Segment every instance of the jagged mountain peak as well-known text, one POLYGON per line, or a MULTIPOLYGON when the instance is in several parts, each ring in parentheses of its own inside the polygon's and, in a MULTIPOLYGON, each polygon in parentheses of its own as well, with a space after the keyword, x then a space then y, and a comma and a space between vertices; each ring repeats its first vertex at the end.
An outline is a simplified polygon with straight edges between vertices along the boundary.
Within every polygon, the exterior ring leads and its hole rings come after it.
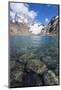
POLYGON ((29 35, 36 34, 40 35, 53 34, 58 34, 59 28, 59 16, 54 16, 49 23, 48 26, 46 26, 42 24, 37 22, 33 22, 29 24, 29 23, 24 22, 23 19, 21 22, 17 21, 19 22, 14 22, 10 21, 10 30, 11 34, 15 34, 13 35, 17 34, 22 35, 29 35))

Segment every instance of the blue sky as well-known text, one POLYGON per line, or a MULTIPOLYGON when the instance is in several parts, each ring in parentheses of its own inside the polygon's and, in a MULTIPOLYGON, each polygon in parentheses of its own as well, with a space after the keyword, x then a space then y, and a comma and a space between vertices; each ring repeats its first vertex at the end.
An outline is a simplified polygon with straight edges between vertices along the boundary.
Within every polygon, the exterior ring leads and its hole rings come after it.
POLYGON ((38 15, 37 16, 35 19, 35 20, 44 24, 45 25, 49 24, 48 23, 51 19, 53 17, 58 15, 58 5, 54 5, 50 4, 51 5, 47 4, 29 4, 29 9, 31 10, 35 10, 33 11, 37 12, 38 15))
POLYGON ((29 20, 28 15, 32 20, 34 22, 36 22, 41 23, 45 25, 48 25, 49 22, 52 18, 53 17, 58 15, 58 5, 50 4, 38 4, 34 3, 36 4, 32 3, 10 3, 10 8, 15 12, 10 11, 10 16, 14 19, 16 11, 18 13, 20 13, 21 18, 24 19, 25 22, 28 22, 28 18, 29 20), (25 17, 26 15, 26 19, 25 17))

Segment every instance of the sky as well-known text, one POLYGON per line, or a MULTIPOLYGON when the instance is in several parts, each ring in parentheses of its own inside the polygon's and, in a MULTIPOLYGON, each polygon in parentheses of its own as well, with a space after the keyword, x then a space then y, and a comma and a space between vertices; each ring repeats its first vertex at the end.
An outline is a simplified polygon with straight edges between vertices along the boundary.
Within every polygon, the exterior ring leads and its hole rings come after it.
POLYGON ((34 3, 36 4, 30 3, 10 3, 10 10, 11 8, 10 12, 10 16, 13 20, 15 17, 15 13, 19 13, 18 14, 23 20, 24 18, 24 22, 27 22, 25 23, 29 22, 30 19, 32 22, 42 23, 40 24, 48 25, 48 24, 52 18, 53 17, 58 15, 58 5, 50 4, 38 4, 34 3), (12 11, 11 12, 11 10, 12 10, 12 11))
POLYGON ((52 18, 53 17, 58 15, 58 5, 54 5, 50 4, 51 5, 47 4, 30 4, 30 8, 29 6, 30 10, 32 9, 36 12, 37 12, 38 15, 37 16, 35 19, 36 21, 40 22, 45 25, 49 24, 48 23, 52 18))

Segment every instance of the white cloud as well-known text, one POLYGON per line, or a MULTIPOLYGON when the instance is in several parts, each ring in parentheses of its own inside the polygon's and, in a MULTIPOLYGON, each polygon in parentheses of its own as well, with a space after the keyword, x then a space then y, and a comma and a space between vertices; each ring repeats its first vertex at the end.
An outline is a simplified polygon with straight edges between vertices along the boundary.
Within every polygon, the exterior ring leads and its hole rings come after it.
POLYGON ((28 7, 24 5, 26 4, 20 3, 10 3, 10 8, 15 12, 20 13, 18 12, 27 13, 28 11, 28 7))
MULTIPOLYGON (((15 13, 19 13, 19 14, 22 19, 26 19, 24 18, 34 20, 37 15, 37 14, 38 13, 33 10, 29 10, 29 5, 24 3, 10 3, 10 7, 15 13)), ((12 16, 13 18, 13 15, 12 16)))
POLYGON ((28 14, 28 16, 33 19, 37 16, 37 13, 36 12, 32 10, 33 11, 29 11, 28 14))
POLYGON ((49 19, 47 18, 45 18, 45 22, 49 22, 49 19))

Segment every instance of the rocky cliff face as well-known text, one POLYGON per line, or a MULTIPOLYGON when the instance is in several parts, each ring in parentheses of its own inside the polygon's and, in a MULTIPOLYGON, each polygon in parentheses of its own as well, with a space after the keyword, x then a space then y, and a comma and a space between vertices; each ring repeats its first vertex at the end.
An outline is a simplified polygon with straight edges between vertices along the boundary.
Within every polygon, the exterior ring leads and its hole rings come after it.
POLYGON ((59 16, 56 16, 52 18, 48 25, 46 29, 46 33, 49 34, 55 34, 55 35, 59 34, 59 16))
POLYGON ((10 31, 9 29, 9 31, 11 35, 30 35, 34 34, 43 35, 58 35, 59 33, 59 16, 54 16, 56 17, 53 17, 47 26, 46 26, 42 24, 36 23, 30 24, 30 25, 23 22, 22 23, 16 22, 14 22, 14 23, 10 21, 9 26, 10 31))
POLYGON ((9 25, 9 31, 10 35, 25 35, 23 34, 27 35, 31 35, 32 33, 33 32, 29 31, 29 26, 23 23, 21 23, 15 22, 17 23, 10 22, 9 25))
POLYGON ((29 25, 29 24, 24 23, 12 22, 10 20, 9 27, 9 31, 10 35, 32 35, 36 34, 40 35, 41 33, 41 35, 45 34, 46 30, 44 30, 45 26, 42 24, 34 23, 29 25))

